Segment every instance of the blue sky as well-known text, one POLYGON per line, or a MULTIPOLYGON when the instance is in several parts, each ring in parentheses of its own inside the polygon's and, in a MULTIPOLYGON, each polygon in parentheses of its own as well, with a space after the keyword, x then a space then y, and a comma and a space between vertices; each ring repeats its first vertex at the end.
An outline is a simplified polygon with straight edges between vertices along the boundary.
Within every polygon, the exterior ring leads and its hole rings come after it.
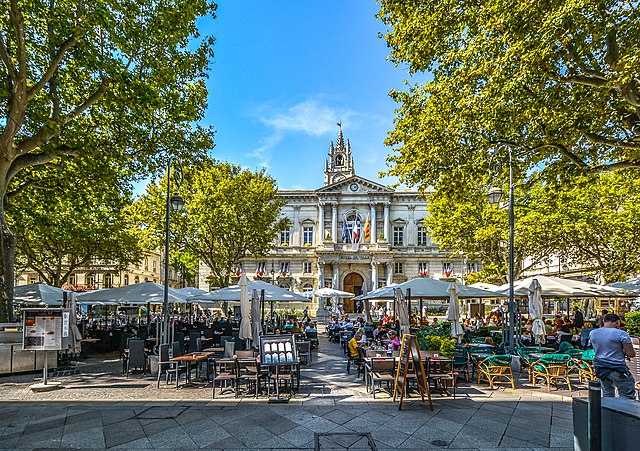
MULTIPOLYGON (((388 131, 392 129, 395 104, 388 96, 390 89, 403 89, 403 80, 409 77, 405 68, 396 67, 386 59, 389 52, 383 39, 378 38, 378 32, 385 30, 383 24, 374 18, 379 6, 372 0, 333 1, 253 0, 220 0, 216 20, 201 21, 201 31, 216 38, 208 83, 209 97, 205 122, 216 129, 213 157, 256 170, 265 167, 268 173, 276 179, 281 189, 314 189, 323 186, 323 171, 330 141, 335 142, 338 130, 336 123, 342 119, 345 138, 350 139, 357 175, 378 181, 378 173, 386 168, 385 160, 390 151, 383 143, 388 131)), ((392 183, 393 179, 382 179, 382 183, 392 183)))

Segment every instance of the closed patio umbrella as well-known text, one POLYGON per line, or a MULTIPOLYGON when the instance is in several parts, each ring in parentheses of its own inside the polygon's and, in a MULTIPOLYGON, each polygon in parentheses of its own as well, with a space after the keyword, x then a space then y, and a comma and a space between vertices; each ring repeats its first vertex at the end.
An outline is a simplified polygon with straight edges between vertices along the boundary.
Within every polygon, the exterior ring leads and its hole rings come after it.
POLYGON ((259 348, 259 339, 262 334, 261 314, 260 307, 260 299, 257 290, 254 289, 252 292, 251 305, 252 334, 253 343, 255 348, 259 348))
MULTIPOLYGON (((366 321, 370 323, 370 324, 373 322, 371 312, 371 308, 370 301, 367 299, 363 299, 364 307, 366 314, 366 321)), ((367 290, 366 281, 364 281, 362 287, 362 291, 361 296, 364 296, 363 297, 367 295, 367 290)))
POLYGON ((239 282, 240 292, 241 323, 240 324, 239 338, 248 342, 252 337, 252 329, 250 317, 251 308, 247 284, 248 284, 246 273, 242 272, 239 282))
POLYGON ((450 297, 448 310, 446 319, 451 322, 451 336, 459 340, 464 333, 464 331, 460 322, 460 317, 458 295, 460 291, 458 287, 455 283, 450 283, 447 291, 450 293, 450 297))
POLYGON ((397 314, 400 325, 400 330, 401 334, 410 333, 410 322, 407 302, 404 294, 401 288, 397 288, 393 291, 395 291, 396 299, 395 297, 396 303, 397 314))
POLYGON ((76 293, 70 292, 65 295, 63 308, 70 309, 69 330, 68 350, 72 352, 80 352, 82 336, 77 326, 77 312, 76 293))
POLYGON ((545 343, 546 339, 545 327, 542 318, 543 311, 542 298, 542 287, 535 277, 531 282, 529 288, 528 305, 530 318, 533 320, 532 329, 532 334, 536 343, 538 345, 545 343))

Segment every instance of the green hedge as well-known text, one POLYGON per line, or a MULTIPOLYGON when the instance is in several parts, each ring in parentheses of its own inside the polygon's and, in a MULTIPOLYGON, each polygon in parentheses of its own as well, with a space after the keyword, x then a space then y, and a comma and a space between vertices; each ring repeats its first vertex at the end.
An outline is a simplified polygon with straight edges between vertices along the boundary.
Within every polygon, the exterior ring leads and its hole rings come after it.
POLYGON ((625 315, 625 324, 627 332, 631 335, 636 336, 640 336, 640 310, 635 312, 630 312, 625 315))

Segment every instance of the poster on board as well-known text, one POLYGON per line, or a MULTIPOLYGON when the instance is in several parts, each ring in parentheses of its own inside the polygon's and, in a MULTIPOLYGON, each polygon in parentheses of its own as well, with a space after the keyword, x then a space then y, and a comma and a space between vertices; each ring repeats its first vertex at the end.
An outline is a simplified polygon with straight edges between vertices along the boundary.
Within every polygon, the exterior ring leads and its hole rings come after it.
POLYGON ((57 309, 23 309, 23 350, 58 350, 62 349, 63 343, 63 329, 69 330, 69 315, 63 315, 69 310, 57 309), (65 319, 67 324, 64 325, 65 319))

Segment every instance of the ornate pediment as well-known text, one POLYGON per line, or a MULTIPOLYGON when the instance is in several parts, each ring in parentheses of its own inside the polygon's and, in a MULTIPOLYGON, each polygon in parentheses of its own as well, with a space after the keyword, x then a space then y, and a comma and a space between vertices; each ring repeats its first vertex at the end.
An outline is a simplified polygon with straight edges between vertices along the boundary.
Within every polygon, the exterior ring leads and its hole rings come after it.
POLYGON ((363 194, 375 193, 376 194, 393 194, 394 190, 380 184, 359 176, 353 176, 315 190, 317 194, 342 194, 346 195, 363 194))

